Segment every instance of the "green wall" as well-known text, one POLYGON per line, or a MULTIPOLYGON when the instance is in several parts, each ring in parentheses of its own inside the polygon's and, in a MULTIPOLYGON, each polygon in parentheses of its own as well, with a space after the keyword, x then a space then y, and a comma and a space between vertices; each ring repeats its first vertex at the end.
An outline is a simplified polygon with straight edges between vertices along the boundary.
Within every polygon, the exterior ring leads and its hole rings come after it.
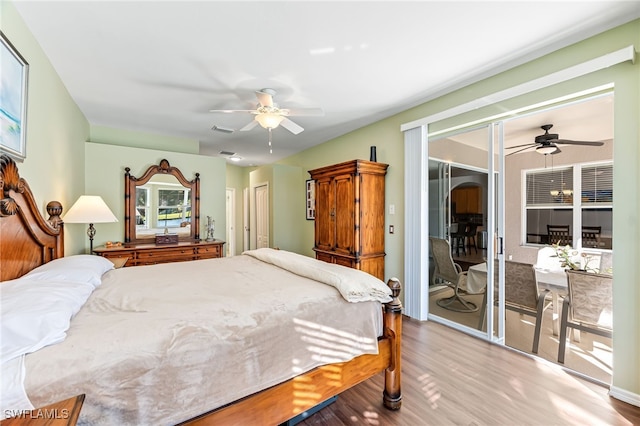
MULTIPOLYGON (((4 1, 0 3, 0 27, 4 34, 29 64, 26 130, 26 159, 18 165, 20 175, 26 178, 43 215, 47 218, 45 206, 48 202, 54 200, 60 201, 65 209, 69 208, 84 191, 85 180, 84 169, 84 145, 89 133, 89 123, 71 97, 49 61, 11 2, 4 1)), ((84 245, 82 238, 86 239, 86 230, 68 229, 65 233, 65 253, 70 254, 77 253, 84 245)))
POLYGON ((195 154, 199 154, 199 141, 193 139, 183 138, 118 129, 102 126, 92 125, 90 131, 90 141, 97 143, 104 143, 113 145, 130 146, 174 152, 178 152, 195 154))

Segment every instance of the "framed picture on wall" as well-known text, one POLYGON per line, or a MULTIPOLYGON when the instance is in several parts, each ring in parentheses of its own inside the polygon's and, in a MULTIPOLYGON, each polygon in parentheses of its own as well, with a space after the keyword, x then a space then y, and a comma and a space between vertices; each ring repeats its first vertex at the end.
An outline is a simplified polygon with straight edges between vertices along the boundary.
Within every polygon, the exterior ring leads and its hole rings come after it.
POLYGON ((315 220, 315 182, 312 178, 306 181, 306 220, 315 220))
POLYGON ((26 156, 26 121, 28 77, 28 64, 25 60, 0 30, 0 62, 2 66, 0 86, 0 151, 9 155, 19 161, 23 161, 26 156))

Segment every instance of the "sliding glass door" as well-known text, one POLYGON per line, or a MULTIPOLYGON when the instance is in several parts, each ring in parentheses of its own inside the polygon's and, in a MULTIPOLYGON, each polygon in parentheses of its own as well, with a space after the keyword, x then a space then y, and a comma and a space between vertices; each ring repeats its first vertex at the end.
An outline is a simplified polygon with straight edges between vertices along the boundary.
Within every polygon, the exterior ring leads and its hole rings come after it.
POLYGON ((494 272, 496 252, 493 248, 496 231, 496 180, 488 176, 497 176, 496 171, 490 169, 498 167, 491 159, 493 149, 494 131, 491 125, 455 133, 447 133, 428 140, 428 181, 429 269, 429 315, 432 319, 481 334, 492 335, 485 330, 493 330, 493 321, 486 321, 485 316, 489 313, 492 317, 494 310, 485 296, 489 278, 500 276, 494 272))

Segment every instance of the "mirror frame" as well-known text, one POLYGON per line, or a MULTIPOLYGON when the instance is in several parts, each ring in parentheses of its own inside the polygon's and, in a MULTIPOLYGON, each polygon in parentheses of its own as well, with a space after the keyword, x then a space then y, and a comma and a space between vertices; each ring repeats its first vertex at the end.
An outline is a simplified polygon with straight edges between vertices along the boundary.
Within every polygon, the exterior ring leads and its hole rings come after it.
POLYGON ((136 213, 135 196, 137 187, 144 185, 155 175, 160 174, 171 175, 177 178, 180 183, 185 187, 191 189, 190 194, 192 211, 191 224, 191 231, 189 236, 180 236, 178 241, 200 241, 199 231, 200 215, 200 182, 199 173, 195 173, 195 177, 192 181, 187 180, 178 168, 170 166, 168 160, 162 159, 158 165, 150 166, 142 176, 138 178, 130 174, 130 167, 125 168, 125 233, 125 243, 151 243, 156 244, 154 238, 138 238, 136 231, 136 221, 131 219, 136 217, 136 213))

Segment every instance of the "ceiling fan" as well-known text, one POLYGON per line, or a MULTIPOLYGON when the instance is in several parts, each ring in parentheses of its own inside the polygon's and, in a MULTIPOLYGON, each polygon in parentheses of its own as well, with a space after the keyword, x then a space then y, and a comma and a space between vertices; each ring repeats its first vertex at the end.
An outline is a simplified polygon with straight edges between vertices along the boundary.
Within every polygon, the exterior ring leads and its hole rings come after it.
POLYGON ((541 126, 545 133, 535 137, 534 143, 519 145, 507 148, 508 149, 512 149, 521 148, 516 151, 512 152, 506 155, 511 155, 530 149, 535 148, 536 152, 544 155, 549 154, 559 154, 561 151, 558 145, 572 145, 595 146, 601 146, 605 143, 601 141, 576 141, 563 139, 559 139, 559 134, 550 134, 549 131, 553 126, 553 124, 546 124, 541 126))
POLYGON ((290 116, 320 116, 324 115, 323 109, 319 108, 289 109, 281 108, 274 102, 273 98, 276 94, 275 90, 267 88, 255 92, 258 100, 258 103, 255 109, 235 110, 228 109, 218 110, 209 110, 213 113, 249 113, 255 116, 253 120, 239 130, 246 131, 252 130, 258 123, 264 128, 269 130, 274 129, 280 125, 292 133, 296 135, 303 131, 303 128, 288 118, 290 116))

